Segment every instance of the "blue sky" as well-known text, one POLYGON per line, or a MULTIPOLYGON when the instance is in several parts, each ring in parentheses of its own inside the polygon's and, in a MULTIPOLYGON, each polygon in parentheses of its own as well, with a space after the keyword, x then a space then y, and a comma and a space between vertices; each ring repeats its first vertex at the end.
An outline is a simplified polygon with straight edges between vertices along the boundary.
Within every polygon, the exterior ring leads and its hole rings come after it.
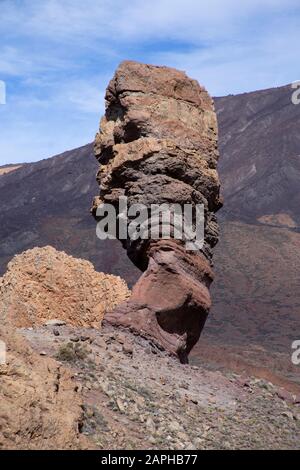
POLYGON ((122 0, 0 0, 0 80, 6 81, 7 103, 0 106, 0 164, 39 160, 92 141, 96 132, 104 105, 103 97, 105 88, 119 62, 126 58, 161 65, 174 66, 185 71, 204 85, 212 95, 217 96, 279 86, 300 79, 299 47, 300 41, 300 0, 122 0))

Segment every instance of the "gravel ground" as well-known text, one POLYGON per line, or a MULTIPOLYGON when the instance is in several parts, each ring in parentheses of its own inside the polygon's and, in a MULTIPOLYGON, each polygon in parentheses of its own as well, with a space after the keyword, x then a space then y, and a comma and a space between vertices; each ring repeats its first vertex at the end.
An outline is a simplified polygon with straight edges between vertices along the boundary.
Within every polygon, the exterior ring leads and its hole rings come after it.
POLYGON ((293 449, 300 449, 300 399, 279 389, 271 383, 254 377, 242 377, 229 371, 217 371, 203 366, 199 367, 181 364, 141 338, 133 335, 129 332, 106 327, 101 330, 76 328, 65 326, 47 326, 34 329, 21 329, 22 333, 42 356, 55 358, 72 370, 77 382, 77 390, 83 401, 83 417, 80 429, 87 439, 91 448, 108 449, 293 449))

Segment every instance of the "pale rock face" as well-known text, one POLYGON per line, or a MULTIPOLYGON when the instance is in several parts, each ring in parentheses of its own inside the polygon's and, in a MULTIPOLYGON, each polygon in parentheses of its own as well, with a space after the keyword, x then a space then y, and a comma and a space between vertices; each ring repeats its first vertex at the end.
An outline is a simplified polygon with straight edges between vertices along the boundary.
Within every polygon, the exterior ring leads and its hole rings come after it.
POLYGON ((218 240, 218 228, 215 213, 222 205, 219 195, 220 185, 216 168, 218 159, 217 140, 217 122, 212 100, 204 88, 178 70, 126 61, 120 65, 108 86, 106 94, 106 112, 101 121, 100 130, 95 139, 95 154, 101 165, 97 178, 101 188, 100 197, 95 198, 92 211, 95 216, 98 205, 104 202, 112 203, 117 209, 119 196, 127 196, 129 206, 136 203, 144 204, 148 208, 153 204, 171 203, 196 205, 203 204, 205 209, 205 242, 201 252, 187 252, 182 242, 177 240, 122 240, 130 259, 145 272, 135 286, 130 300, 104 317, 111 323, 128 327, 153 340, 172 353, 178 354, 182 361, 186 361, 189 352, 198 339, 205 322, 211 303, 208 289, 213 277, 211 266, 212 250, 218 240))
POLYGON ((92 264, 87 261, 74 258, 49 246, 41 248, 34 248, 14 257, 8 266, 7 272, 0 280, 0 318, 9 320, 10 324, 19 327, 28 327, 45 324, 50 320, 59 320, 71 325, 86 327, 99 327, 105 311, 110 310, 129 297, 130 293, 124 280, 118 277, 96 272, 92 264))

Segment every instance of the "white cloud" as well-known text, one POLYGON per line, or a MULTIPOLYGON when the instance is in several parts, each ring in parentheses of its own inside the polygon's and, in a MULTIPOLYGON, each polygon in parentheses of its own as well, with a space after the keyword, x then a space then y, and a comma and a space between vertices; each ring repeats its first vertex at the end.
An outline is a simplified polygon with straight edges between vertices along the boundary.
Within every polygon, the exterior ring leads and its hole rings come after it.
POLYGON ((51 97, 48 93, 48 99, 51 103, 57 109, 64 111, 72 109, 75 112, 85 114, 94 114, 98 116, 104 112, 104 96, 107 83, 110 77, 106 76, 92 76, 85 79, 74 79, 66 80, 62 83, 59 82, 52 84, 51 91, 51 97))
POLYGON ((155 54, 154 59, 159 62, 184 70, 190 75, 204 85, 212 95, 217 96, 232 93, 240 93, 257 89, 286 85, 297 78, 297 51, 294 45, 300 42, 300 31, 298 27, 298 18, 292 19, 275 19, 269 29, 252 36, 247 36, 235 42, 227 41, 223 43, 218 42, 207 48, 194 48, 186 53, 173 51, 155 54))
POLYGON ((21 45, 7 46, 3 44, 0 48, 0 74, 9 76, 32 77, 36 74, 45 73, 53 71, 62 71, 67 70, 70 66, 74 67, 76 65, 66 56, 60 57, 58 53, 51 53, 44 50, 42 54, 41 51, 33 52, 30 44, 27 49, 21 45))
POLYGON ((207 2, 196 0, 134 0, 128 2, 124 0, 63 0, 23 0, 22 4, 11 0, 4 0, 2 4, 2 22, 0 29, 12 31, 17 25, 16 34, 25 33, 31 36, 36 35, 49 38, 53 41, 65 39, 80 40, 85 44, 94 39, 104 39, 113 42, 120 40, 132 40, 149 38, 182 39, 189 41, 210 39, 214 40, 218 37, 230 36, 233 28, 237 30, 242 28, 244 24, 251 20, 251 16, 278 13, 300 5, 298 0, 245 0, 211 0, 207 2))

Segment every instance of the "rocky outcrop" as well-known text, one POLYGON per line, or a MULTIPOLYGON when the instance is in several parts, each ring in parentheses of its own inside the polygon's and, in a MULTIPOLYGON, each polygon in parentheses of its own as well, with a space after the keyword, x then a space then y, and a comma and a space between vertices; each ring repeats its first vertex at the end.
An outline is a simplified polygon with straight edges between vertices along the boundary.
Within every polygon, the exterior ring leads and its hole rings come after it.
MULTIPOLYGON (((33 350, 20 334, 30 330, 37 334, 36 341, 39 345, 37 330, 32 328, 17 331, 16 327, 37 327, 46 324, 48 328, 41 327, 42 331, 49 331, 55 339, 59 332, 50 326, 67 325, 71 328, 100 326, 104 313, 129 297, 130 293, 124 281, 118 277, 96 272, 90 262, 73 258, 48 246, 43 248, 35 248, 15 257, 9 264, 7 272, 0 280, 0 344, 1 348, 0 365, 1 392, 0 409, 0 449, 77 449, 86 447, 85 439, 82 434, 83 405, 78 386, 71 371, 53 358, 49 358, 43 348, 38 352, 33 350)), ((46 350, 48 345, 42 345, 46 350)))
POLYGON ((118 277, 96 272, 90 262, 74 258, 49 246, 41 248, 34 248, 14 257, 8 266, 8 270, 0 281, 0 318, 9 320, 10 324, 20 327, 29 327, 42 324, 52 319, 58 319, 70 325, 88 327, 99 327, 105 311, 110 310, 129 297, 130 293, 124 280, 118 277))
MULTIPOLYGON (((218 229, 215 213, 221 206, 219 195, 219 181, 216 167, 218 158, 217 143, 217 123, 212 100, 203 87, 182 72, 165 67, 158 67, 127 61, 120 65, 109 85, 106 94, 106 112, 95 140, 95 154, 101 165, 97 180, 101 187, 101 198, 95 198, 92 210, 97 219, 97 208, 103 203, 112 203, 118 212, 119 196, 126 196, 128 205, 143 204, 149 211, 152 204, 191 204, 195 210, 196 205, 203 204, 205 209, 205 236, 203 248, 198 251, 187 251, 185 240, 177 240, 174 236, 176 222, 171 218, 171 239, 149 239, 132 240, 131 236, 122 242, 130 259, 144 272, 133 289, 131 299, 106 315, 106 320, 112 324, 124 326, 150 339, 172 353, 177 354, 184 363, 188 354, 199 338, 211 304, 209 287, 214 277, 211 268, 212 249, 218 241, 218 229)), ((194 216, 192 222, 193 228, 196 221, 194 216)))
POLYGON ((5 343, 7 352, 5 364, 0 364, 1 395, 0 404, 0 449, 17 449, 21 450, 28 449, 76 449, 85 448, 85 441, 80 433, 81 422, 83 418, 82 405, 82 400, 77 391, 77 387, 73 375, 58 362, 53 359, 39 356, 17 332, 1 318, 0 331, 0 340, 5 343))

